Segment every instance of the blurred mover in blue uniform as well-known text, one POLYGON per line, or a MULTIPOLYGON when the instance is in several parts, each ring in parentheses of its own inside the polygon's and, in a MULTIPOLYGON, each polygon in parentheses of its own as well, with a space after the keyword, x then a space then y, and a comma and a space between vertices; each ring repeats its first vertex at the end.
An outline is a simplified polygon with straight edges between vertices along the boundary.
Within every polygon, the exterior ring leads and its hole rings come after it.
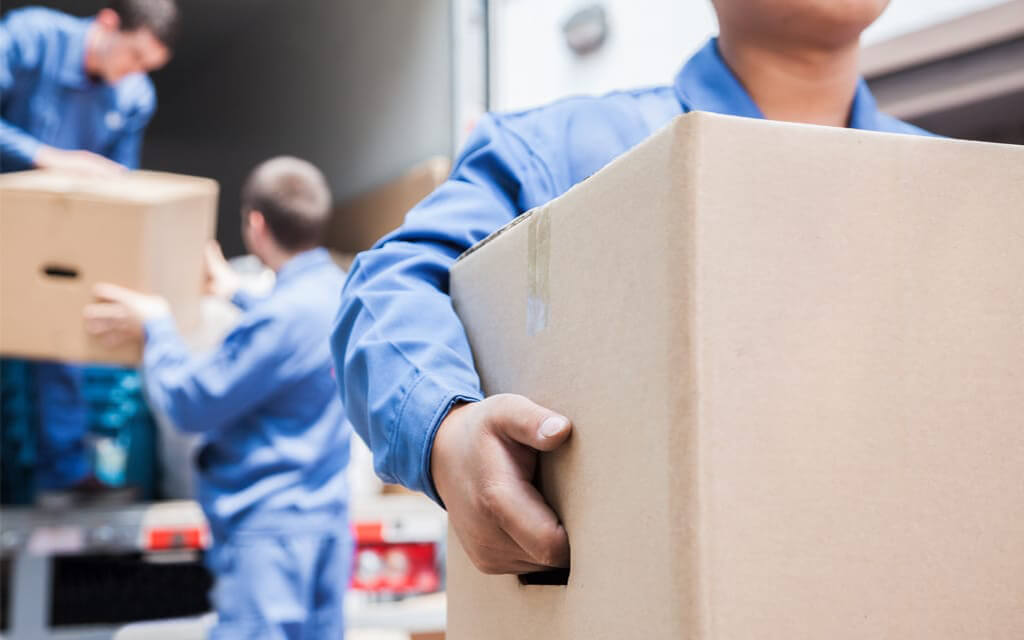
MULTIPOLYGON (((30 7, 8 12, 0 22, 0 172, 45 168, 103 176, 138 167, 143 133, 155 110, 156 94, 147 73, 163 67, 169 61, 180 21, 175 0, 113 0, 94 17, 80 18, 46 8, 30 7)), ((89 494, 102 487, 90 473, 85 446, 87 414, 82 392, 82 369, 60 362, 34 363, 30 369, 40 410, 39 457, 35 483, 42 490, 74 489, 89 494)))
POLYGON ((207 563, 217 579, 212 598, 219 617, 213 638, 342 638, 343 597, 351 565, 352 542, 347 519, 347 469, 351 431, 336 388, 328 339, 337 307, 337 294, 346 276, 319 245, 332 200, 325 179, 315 166, 293 157, 277 157, 256 167, 243 189, 242 230, 247 249, 278 275, 272 292, 260 299, 240 290, 238 280, 215 245, 208 250, 209 292, 231 300, 243 313, 237 325, 210 354, 189 353, 163 299, 111 285, 97 285, 98 302, 86 308, 86 330, 112 345, 129 340, 144 340, 143 374, 150 403, 182 430, 202 435, 198 456, 199 499, 210 524, 214 541, 207 563))

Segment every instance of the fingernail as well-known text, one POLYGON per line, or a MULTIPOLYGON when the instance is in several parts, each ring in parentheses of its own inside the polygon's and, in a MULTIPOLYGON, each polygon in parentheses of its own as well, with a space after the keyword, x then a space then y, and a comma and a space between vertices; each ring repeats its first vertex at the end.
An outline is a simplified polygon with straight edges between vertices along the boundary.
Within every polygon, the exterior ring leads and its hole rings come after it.
POLYGON ((551 416, 543 421, 538 431, 539 436, 543 438, 548 438, 553 437, 561 433, 568 425, 568 421, 565 417, 559 416, 551 416))

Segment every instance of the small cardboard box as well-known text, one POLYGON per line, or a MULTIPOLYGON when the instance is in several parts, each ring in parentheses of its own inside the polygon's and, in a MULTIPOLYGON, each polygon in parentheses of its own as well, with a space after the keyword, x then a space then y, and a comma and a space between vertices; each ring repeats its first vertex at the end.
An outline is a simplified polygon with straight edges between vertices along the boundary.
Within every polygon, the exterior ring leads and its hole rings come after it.
POLYGON ((214 234, 218 187, 214 180, 152 172, 132 172, 116 179, 83 178, 44 170, 0 175, 0 353, 9 356, 79 362, 134 364, 140 360, 139 348, 106 349, 85 333, 82 316, 84 306, 93 300, 92 289, 96 283, 106 281, 168 298, 178 323, 186 330, 198 320, 203 278, 203 246, 214 234))
POLYGON ((563 196, 521 217, 462 257, 450 274, 454 304, 466 328, 486 393, 517 392, 574 419, 575 431, 565 448, 541 459, 540 486, 568 529, 572 566, 565 586, 522 585, 515 576, 482 576, 450 536, 448 637, 453 640, 684 638, 708 640, 1015 639, 1024 633, 1024 148, 751 120, 697 113, 685 115, 563 196))
MULTIPOLYGON (((446 157, 434 156, 416 165, 394 180, 374 188, 344 202, 333 210, 325 245, 337 254, 354 257, 356 253, 369 249, 377 240, 401 225, 407 212, 427 196, 445 180, 452 166, 446 157)), ((351 263, 351 259, 346 258, 345 262, 351 263)))

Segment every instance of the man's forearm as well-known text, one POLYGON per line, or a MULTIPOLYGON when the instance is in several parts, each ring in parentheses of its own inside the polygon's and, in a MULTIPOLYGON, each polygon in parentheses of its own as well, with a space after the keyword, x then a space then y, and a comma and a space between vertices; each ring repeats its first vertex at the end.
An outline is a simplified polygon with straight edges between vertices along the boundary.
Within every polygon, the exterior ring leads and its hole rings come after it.
MULTIPOLYGON (((188 349, 178 331, 173 318, 169 313, 147 320, 144 326, 145 336, 142 368, 145 379, 150 382, 157 383, 165 374, 187 362, 190 356, 188 349)), ((158 403, 167 395, 160 393, 150 393, 151 401, 158 403)), ((170 407, 160 406, 159 408, 165 413, 169 412, 170 407)))
POLYGON ((29 169, 36 166, 36 156, 44 146, 40 141, 4 120, 0 120, 0 166, 4 170, 29 169))

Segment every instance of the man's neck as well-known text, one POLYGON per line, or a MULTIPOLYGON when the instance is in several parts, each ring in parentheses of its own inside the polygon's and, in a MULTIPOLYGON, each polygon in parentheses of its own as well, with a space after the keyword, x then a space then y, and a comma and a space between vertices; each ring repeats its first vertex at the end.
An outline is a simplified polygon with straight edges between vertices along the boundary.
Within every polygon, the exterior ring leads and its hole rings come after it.
POLYGON ((718 41, 720 53, 767 119, 846 127, 849 122, 851 105, 857 88, 859 42, 827 49, 812 47, 767 47, 740 37, 735 40, 724 35, 718 41))
POLYGON ((301 252, 296 252, 272 251, 273 252, 268 252, 270 255, 261 256, 261 259, 267 267, 268 267, 276 273, 279 273, 283 267, 301 252))

